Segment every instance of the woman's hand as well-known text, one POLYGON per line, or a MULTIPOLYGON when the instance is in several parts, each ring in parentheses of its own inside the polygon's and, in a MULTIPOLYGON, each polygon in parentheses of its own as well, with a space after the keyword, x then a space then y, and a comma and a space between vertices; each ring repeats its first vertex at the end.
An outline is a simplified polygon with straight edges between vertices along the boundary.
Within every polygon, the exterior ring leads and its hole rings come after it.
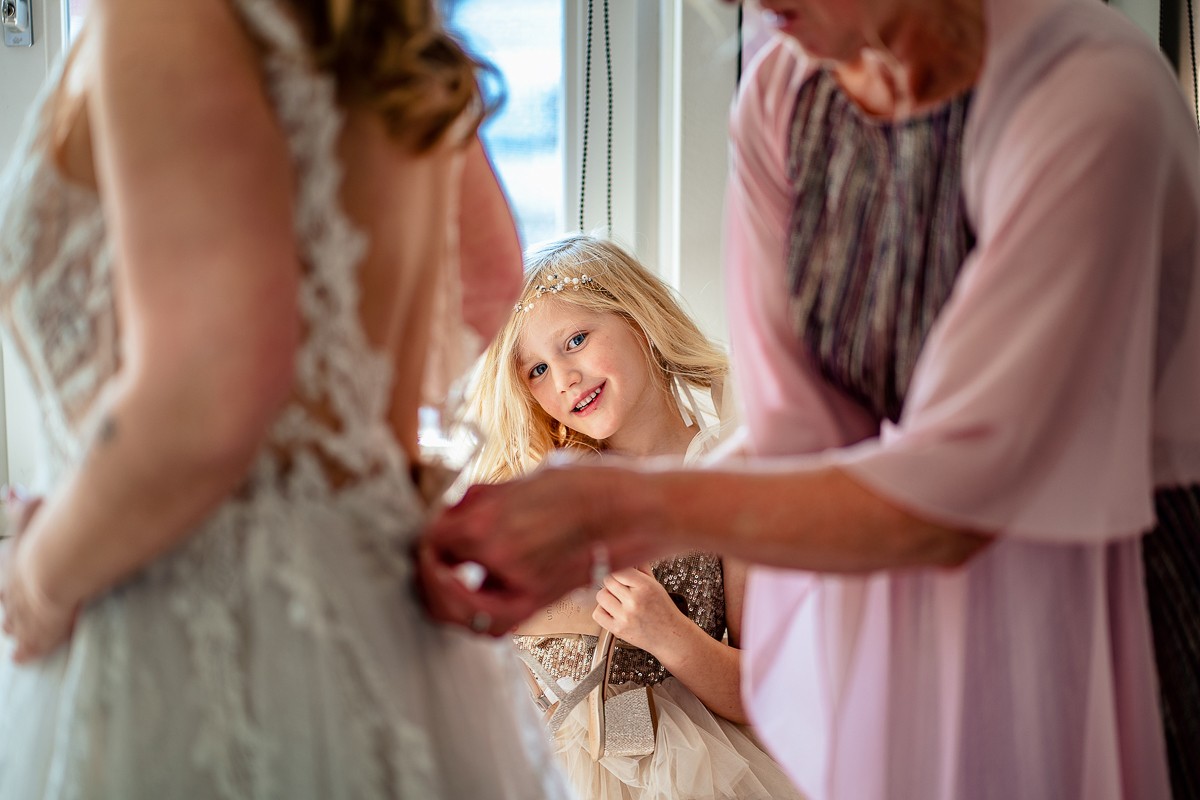
POLYGON ((77 607, 68 608, 56 606, 31 582, 31 572, 23 562, 28 552, 25 533, 31 521, 42 503, 40 498, 26 499, 10 491, 5 505, 8 527, 13 536, 0 544, 0 609, 3 613, 3 632, 15 640, 14 661, 24 663, 34 660, 50 653, 70 638, 77 615, 77 607))
POLYGON ((643 563, 671 552, 671 545, 660 533, 666 528, 653 510, 647 474, 613 466, 544 467, 526 477, 505 484, 473 486, 461 502, 432 523, 425 533, 418 567, 427 607, 435 618, 499 636, 566 593, 590 582, 600 545, 609 564, 615 568, 643 563), (470 591, 446 577, 454 566, 469 561, 483 565, 488 574, 478 590, 470 591))
POLYGON ((650 574, 639 569, 625 569, 613 573, 605 579, 603 588, 596 595, 598 605, 591 616, 595 621, 621 639, 656 656, 658 651, 668 649, 679 642, 694 625, 677 607, 664 587, 650 574))

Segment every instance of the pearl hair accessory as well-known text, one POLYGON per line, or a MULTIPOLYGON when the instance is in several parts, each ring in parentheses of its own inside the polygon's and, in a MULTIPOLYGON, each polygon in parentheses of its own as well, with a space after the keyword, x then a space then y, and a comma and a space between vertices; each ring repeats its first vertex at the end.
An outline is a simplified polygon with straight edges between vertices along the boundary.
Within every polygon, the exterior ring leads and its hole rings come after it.
POLYGON ((577 290, 593 282, 592 278, 585 274, 575 277, 569 277, 555 274, 547 277, 552 281, 551 285, 539 285, 534 288, 532 296, 514 305, 514 312, 527 312, 531 310, 536 300, 546 294, 556 294, 569 288, 577 290))

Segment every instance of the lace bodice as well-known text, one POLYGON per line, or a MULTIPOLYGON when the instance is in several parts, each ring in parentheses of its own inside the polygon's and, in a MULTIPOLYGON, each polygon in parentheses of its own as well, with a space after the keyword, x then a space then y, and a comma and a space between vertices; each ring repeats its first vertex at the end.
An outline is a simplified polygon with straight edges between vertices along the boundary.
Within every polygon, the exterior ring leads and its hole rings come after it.
MULTIPOLYGON (((719 640, 725 635, 726 626, 723 573, 720 559, 710 554, 692 553, 657 562, 653 567, 654 576, 666 589, 681 610, 711 637, 719 640)), ((597 639, 593 636, 570 635, 566 636, 513 636, 516 647, 531 653, 548 672, 558 678, 567 677, 579 681, 588 673, 597 639)), ((669 677, 669 673, 655 657, 641 649, 618 646, 614 651, 611 684, 633 682, 643 685, 653 685, 669 677)))
POLYGON ((44 102, 56 81, 50 82, 37 101, 39 111, 21 134, 12 159, 0 180, 0 297, 5 325, 35 387, 56 472, 80 455, 81 428, 105 381, 114 374, 118 366, 117 328, 110 277, 111 260, 102 213, 94 193, 63 179, 38 143, 46 126, 44 102))
MULTIPOLYGON (((336 465, 338 473, 361 477, 405 472, 406 458, 390 429, 386 414, 393 376, 389 358, 372 348, 357 317, 360 297, 357 269, 366 249, 365 236, 347 219, 339 200, 341 169, 335 150, 342 123, 332 78, 316 71, 297 25, 275 0, 234 0, 249 32, 262 43, 267 89, 288 140, 297 179, 294 225, 304 272, 298 300, 307 335, 297 354, 295 399, 281 415, 260 458, 252 480, 265 481, 277 470, 270 453, 288 453, 289 469, 315 471, 317 462, 336 465)), ((81 456, 98 397, 119 368, 121 359, 112 281, 113 262, 108 230, 96 192, 65 179, 46 150, 52 107, 65 59, 38 98, 0 184, 0 305, 12 339, 32 378, 49 439, 52 477, 81 456)), ((442 317, 434 322, 448 334, 434 338, 460 353, 465 349, 456 275, 445 275, 434 301, 442 317)), ((444 353, 430 360, 430 372, 446 373, 452 358, 444 353)))

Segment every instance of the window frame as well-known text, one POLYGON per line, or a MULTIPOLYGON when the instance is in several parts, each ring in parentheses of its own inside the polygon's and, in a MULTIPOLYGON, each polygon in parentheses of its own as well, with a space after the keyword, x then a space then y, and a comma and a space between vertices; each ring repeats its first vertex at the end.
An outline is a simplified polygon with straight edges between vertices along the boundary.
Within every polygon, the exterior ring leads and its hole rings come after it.
MULTIPOLYGON (((728 165, 728 116, 737 81, 737 8, 703 0, 661 0, 657 3, 609 0, 614 92, 613 104, 612 235, 678 291, 705 332, 719 341, 727 341, 723 293, 722 246, 722 213, 728 165)), ((568 231, 577 226, 582 145, 586 4, 583 0, 566 0, 564 8, 564 198, 568 231)), ((594 24, 585 231, 604 229, 606 213, 606 181, 607 105, 602 26, 594 24)))

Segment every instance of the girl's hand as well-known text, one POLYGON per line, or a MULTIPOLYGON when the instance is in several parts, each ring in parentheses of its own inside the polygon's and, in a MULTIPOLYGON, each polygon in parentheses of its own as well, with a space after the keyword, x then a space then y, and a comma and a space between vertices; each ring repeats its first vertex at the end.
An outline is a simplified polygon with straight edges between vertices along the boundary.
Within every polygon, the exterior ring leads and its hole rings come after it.
POLYGON ((40 498, 27 499, 10 492, 5 505, 8 527, 13 536, 0 544, 0 609, 3 613, 3 632, 15 640, 14 661, 23 664, 48 654, 68 639, 74 627, 77 611, 76 607, 66 608, 55 606, 30 580, 30 570, 22 561, 29 548, 24 546, 24 534, 42 502, 40 498))
POLYGON ((593 619, 616 636, 634 646, 656 655, 682 642, 694 624, 677 607, 663 586, 651 575, 639 569, 624 569, 605 577, 604 586, 597 594, 597 606, 593 613, 593 619))

